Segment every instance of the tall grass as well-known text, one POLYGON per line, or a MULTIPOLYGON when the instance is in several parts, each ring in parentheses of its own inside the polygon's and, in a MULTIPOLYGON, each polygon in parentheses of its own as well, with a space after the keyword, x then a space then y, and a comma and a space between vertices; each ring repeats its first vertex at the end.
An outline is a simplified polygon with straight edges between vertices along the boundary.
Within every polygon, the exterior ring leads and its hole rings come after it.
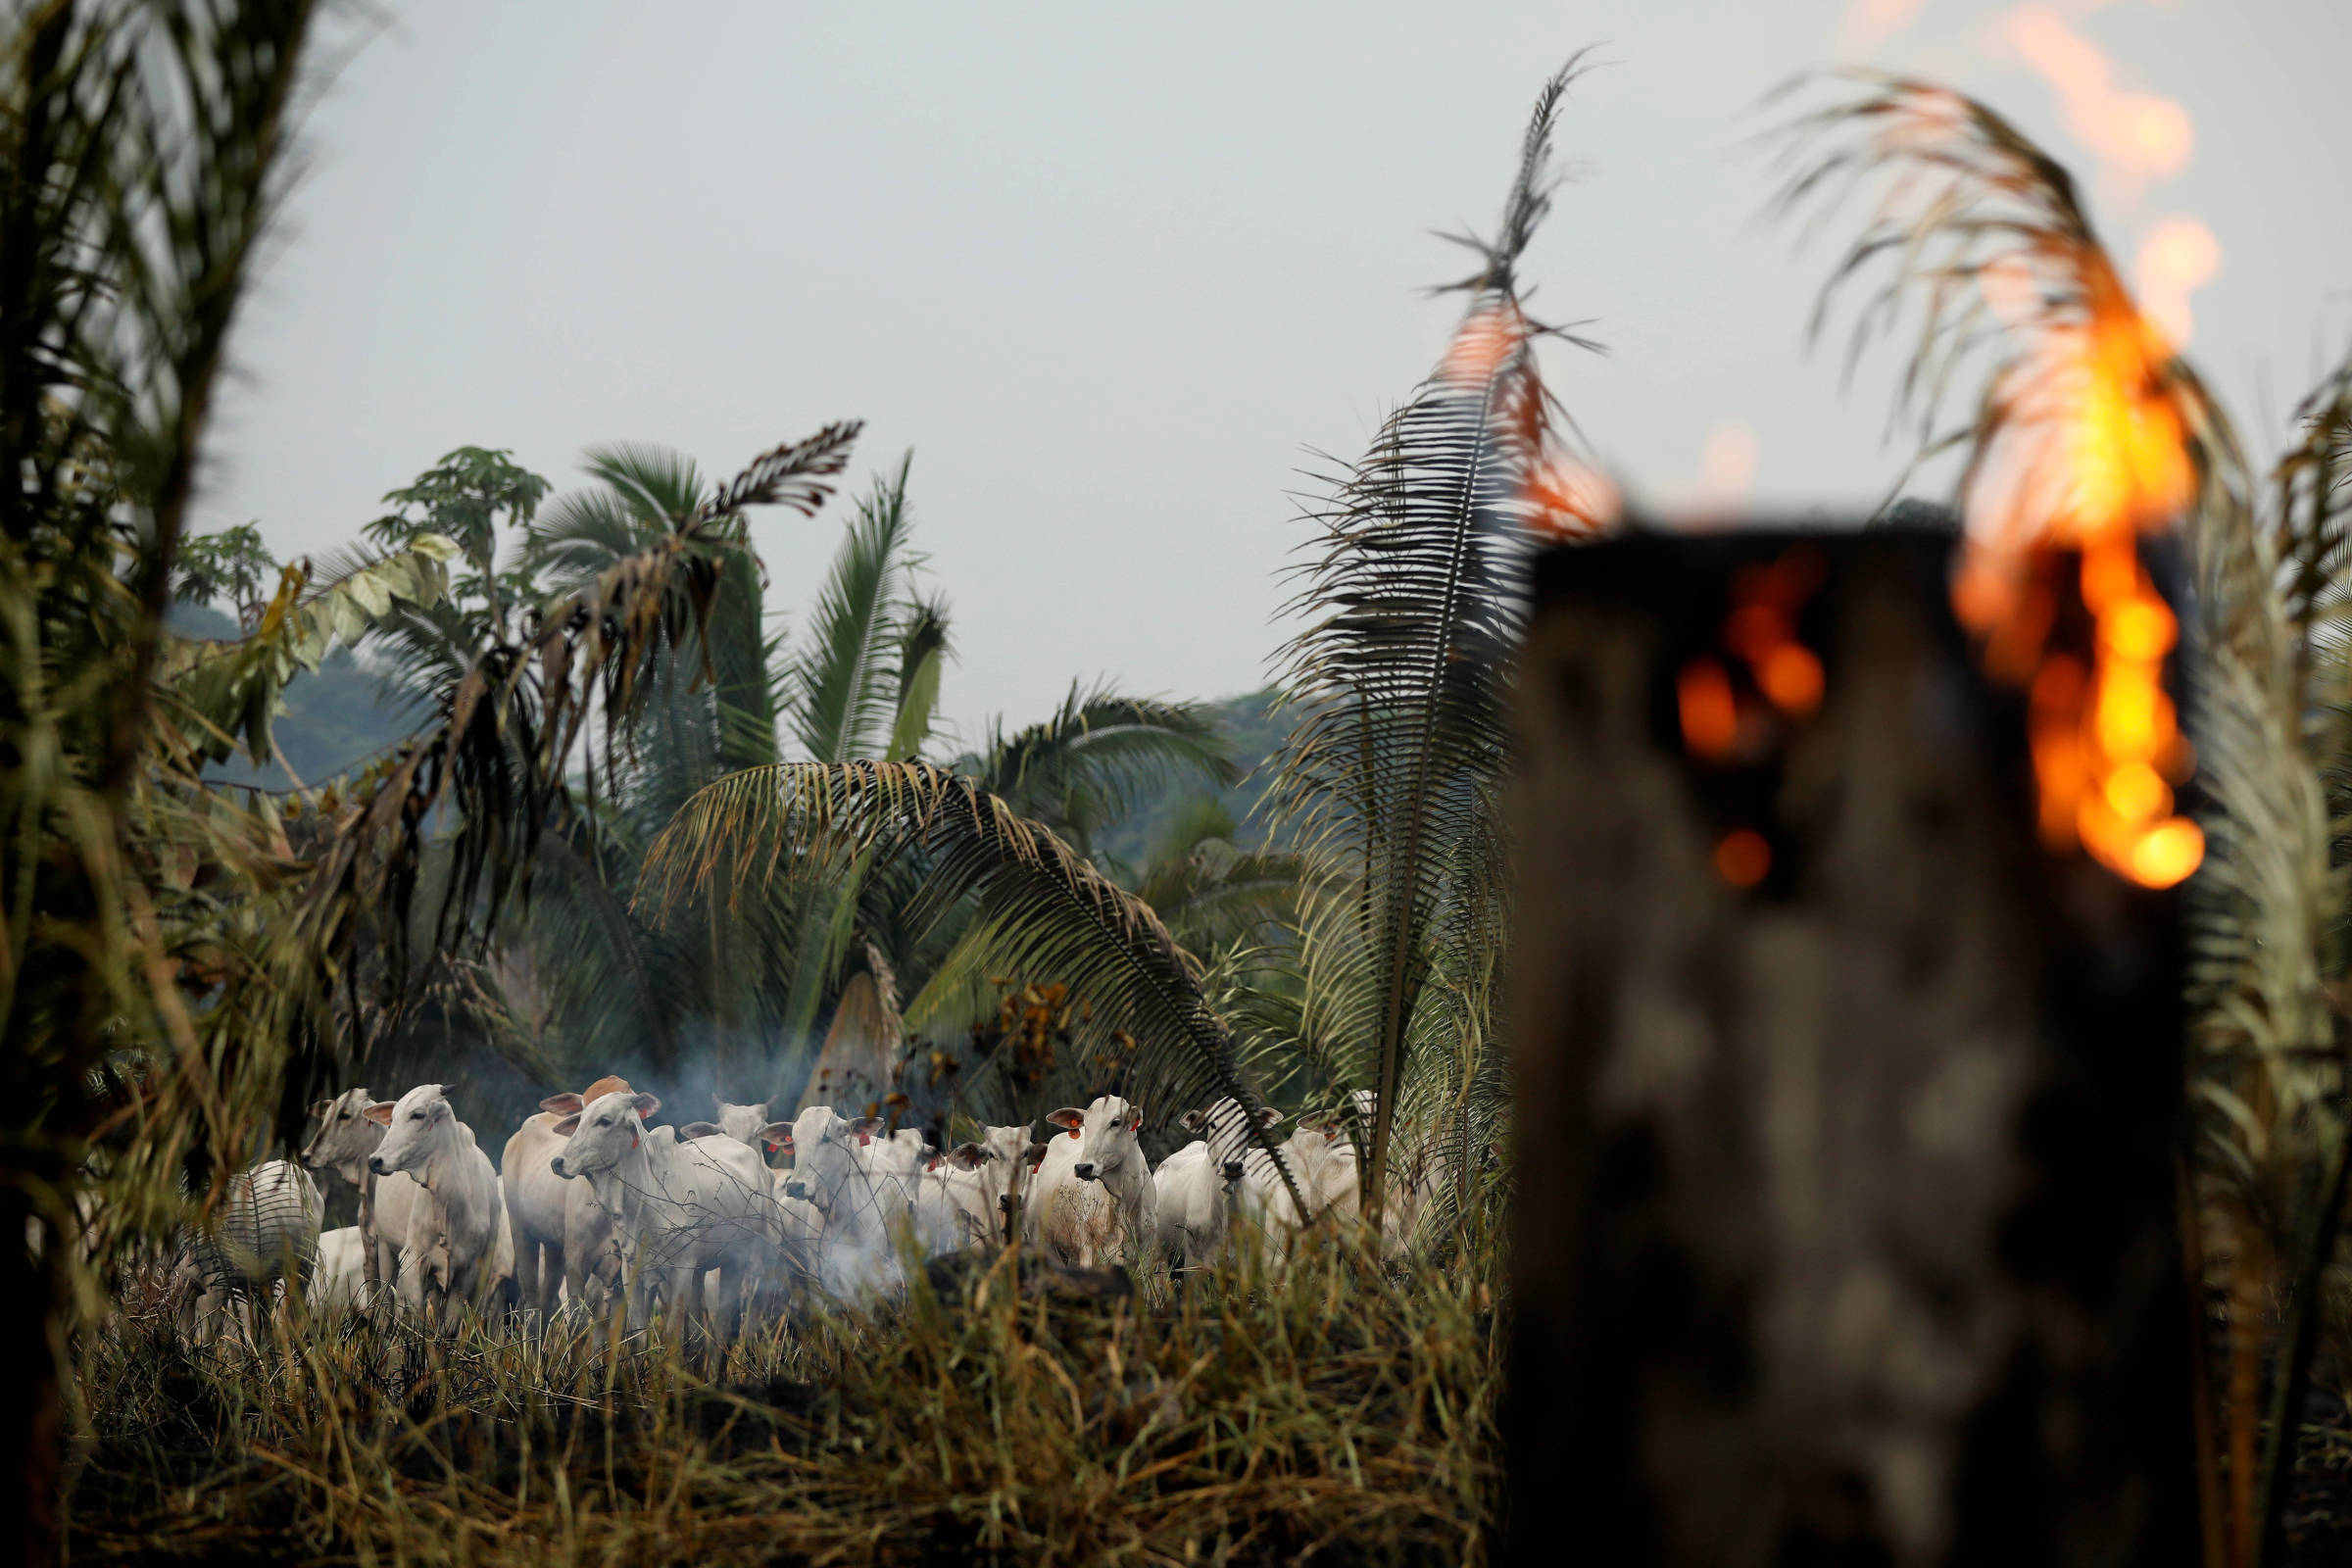
POLYGON ((609 1326, 560 1322, 541 1337, 471 1330, 440 1343, 406 1325, 346 1310, 313 1320, 293 1302, 244 1344, 190 1348, 156 1314, 127 1311, 84 1340, 80 1358, 86 1419, 72 1493, 74 1553, 85 1559, 461 1563, 562 1562, 1059 1563, 1478 1562, 1489 1553, 1502 1498, 1494 1428, 1503 1330, 1494 1249, 1468 1245, 1447 1264, 1383 1265, 1347 1241, 1319 1238, 1278 1275, 1240 1261, 1179 1295, 1153 1280, 1139 1297, 1103 1301, 1044 1285, 1033 1260, 1009 1253, 915 1283, 902 1303, 864 1313, 818 1312, 737 1343, 723 1362, 652 1332, 626 1343, 609 1326))

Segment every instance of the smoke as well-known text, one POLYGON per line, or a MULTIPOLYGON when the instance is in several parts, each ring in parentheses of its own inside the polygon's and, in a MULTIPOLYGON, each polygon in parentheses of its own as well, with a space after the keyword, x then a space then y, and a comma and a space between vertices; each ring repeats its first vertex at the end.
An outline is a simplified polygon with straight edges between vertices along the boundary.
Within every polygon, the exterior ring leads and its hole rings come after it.
POLYGON ((2222 260, 2220 244, 2208 226, 2193 217, 2175 215, 2160 220, 2145 237, 2137 253, 2133 278, 2143 312, 2177 349, 2187 345, 2194 327, 2189 296, 2219 273, 2222 260))
POLYGON ((2095 156, 2102 176, 2117 186, 2127 206, 2135 200, 2148 182, 2176 175, 2187 166, 2194 144, 2193 122, 2179 103, 2157 95, 2128 91, 2118 85, 2113 65, 2094 42, 2073 29, 2053 7, 2039 3, 2021 6, 2005 14, 1997 25, 2000 40, 2045 79, 2059 98, 2062 119, 2069 133, 2095 156))

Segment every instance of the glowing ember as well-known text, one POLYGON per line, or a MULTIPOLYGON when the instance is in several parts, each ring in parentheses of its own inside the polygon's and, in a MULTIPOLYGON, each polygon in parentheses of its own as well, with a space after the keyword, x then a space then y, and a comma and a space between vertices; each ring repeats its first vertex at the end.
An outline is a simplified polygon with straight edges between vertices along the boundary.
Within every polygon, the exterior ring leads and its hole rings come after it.
POLYGON ((1796 614, 1823 582, 1825 564, 1817 551, 1798 546, 1768 564, 1743 566, 1730 584, 1731 607, 1719 632, 1719 645, 1730 660, 1710 654, 1694 658, 1684 665, 1677 682, 1678 710, 1686 751, 1702 761, 1717 762, 1753 759, 1774 733, 1773 713, 1791 720, 1807 716, 1821 704, 1827 680, 1819 658, 1796 638, 1796 614), (1735 679, 1743 666, 1745 680, 1735 679))
POLYGON ((1739 828, 1725 835, 1716 846, 1713 858, 1714 866, 1724 881, 1737 888, 1749 888, 1761 883, 1770 870, 1772 854, 1768 841, 1752 828, 1739 828))
POLYGON ((1738 740, 1738 710, 1731 681, 1722 663, 1710 658, 1699 658, 1687 662, 1678 679, 1678 704, 1684 743, 1690 754, 1704 760, 1719 761, 1730 758, 1738 740))
POLYGON ((2178 409, 2164 393, 2161 372, 2172 353, 2166 341, 2115 289, 2090 300, 2086 325, 2056 327, 2002 379, 2014 417, 1977 474, 1968 498, 1970 540, 1952 586, 1955 614, 1982 639, 1988 673, 2029 687, 2029 731, 2037 788, 2039 836, 2055 852, 2080 847, 2119 875, 2153 888, 2173 885, 2196 869, 2204 841, 2195 823, 2174 813, 2173 785, 2186 778, 2193 761, 2163 681, 2163 666, 2178 638, 2178 621, 2139 562, 2137 535, 2166 528, 2189 504, 2195 483, 2178 409), (2071 585, 2092 622, 2087 649, 2051 648, 2071 585))

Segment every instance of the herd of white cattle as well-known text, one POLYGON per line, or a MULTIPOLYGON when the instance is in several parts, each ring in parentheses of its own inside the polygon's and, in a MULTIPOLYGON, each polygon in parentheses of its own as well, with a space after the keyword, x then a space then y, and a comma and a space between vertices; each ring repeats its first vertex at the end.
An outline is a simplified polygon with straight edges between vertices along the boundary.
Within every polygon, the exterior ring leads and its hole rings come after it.
MULTIPOLYGON (((731 1340, 748 1314, 776 1314, 804 1289, 846 1302, 902 1289, 904 1260, 1026 1242, 1059 1264, 1170 1270, 1178 1284, 1238 1245, 1279 1267, 1306 1229, 1328 1218, 1351 1224, 1359 1201, 1356 1143, 1341 1115, 1304 1118, 1282 1144, 1271 1145, 1280 1110, 1258 1109, 1262 1140, 1231 1098, 1178 1119, 1192 1140, 1152 1169, 1141 1145, 1142 1108, 1115 1095, 1049 1112, 1043 1142, 1026 1126, 988 1126, 980 1140, 938 1151, 919 1132, 812 1105, 788 1121, 769 1121, 766 1105, 715 1102, 716 1120, 655 1126, 661 1101, 609 1077, 580 1094, 554 1095, 508 1139, 496 1166, 437 1084, 384 1102, 359 1087, 310 1107, 317 1125, 297 1160, 271 1160, 237 1174, 210 1229, 184 1238, 172 1275, 182 1332, 206 1340, 251 1320, 251 1306, 297 1281, 315 1309, 385 1298, 405 1312, 452 1328, 467 1309, 486 1318, 622 1310, 633 1332, 660 1301, 675 1323, 690 1316, 731 1340), (321 1203, 314 1173, 330 1173, 360 1191, 360 1223, 320 1234, 321 1203)), ((1396 1184, 1383 1225, 1385 1247, 1401 1249, 1446 1171, 1431 1159, 1396 1184)), ((1363 1125, 1370 1096, 1358 1096, 1348 1114, 1363 1125)))

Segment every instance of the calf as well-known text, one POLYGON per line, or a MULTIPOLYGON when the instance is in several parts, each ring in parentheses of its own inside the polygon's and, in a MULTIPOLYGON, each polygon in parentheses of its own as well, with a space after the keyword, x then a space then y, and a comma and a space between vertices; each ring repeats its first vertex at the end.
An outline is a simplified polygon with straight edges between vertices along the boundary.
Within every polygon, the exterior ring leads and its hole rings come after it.
MULTIPOLYGON (((660 1108, 657 1097, 616 1091, 601 1096, 556 1128, 569 1140, 552 1162, 554 1172, 566 1180, 583 1179, 613 1225, 628 1268, 625 1278, 628 1327, 644 1326, 648 1289, 657 1275, 664 1282, 672 1323, 699 1310, 703 1273, 721 1268, 728 1283, 763 1270, 775 1252, 776 1225, 768 1172, 755 1152, 732 1140, 717 1137, 681 1142, 665 1127, 649 1134, 644 1119, 660 1108)), ((740 1327, 741 1292, 730 1288, 720 1296, 720 1338, 731 1341, 740 1327)))
POLYGON ((500 1283, 498 1254, 503 1237, 511 1244, 511 1230, 497 1173, 467 1125, 458 1119, 441 1084, 414 1087, 397 1102, 375 1102, 365 1114, 386 1131, 368 1167, 380 1178, 407 1171, 422 1186, 423 1198, 413 1209, 401 1251, 399 1293, 405 1306, 455 1327, 452 1302, 486 1310, 500 1283))
POLYGON ((588 1280, 593 1277, 612 1290, 619 1285, 619 1268, 611 1222, 585 1188, 555 1176, 550 1164, 566 1140, 555 1130, 564 1118, 577 1114, 588 1102, 612 1092, 634 1093, 625 1080, 609 1075, 592 1084, 584 1095, 565 1093, 548 1097, 508 1141, 502 1153, 500 1172, 516 1255, 517 1279, 524 1303, 545 1315, 553 1312, 560 1294, 583 1302, 588 1280))
POLYGON ((313 1104, 309 1114, 319 1123, 298 1156, 303 1166, 314 1172, 331 1170, 360 1191, 359 1230, 362 1237, 362 1280, 367 1287, 396 1285, 401 1251, 415 1210, 421 1199, 421 1186, 404 1172, 378 1178, 367 1165, 384 1137, 384 1126, 366 1115, 373 1099, 364 1086, 313 1104))
POLYGON ((1103 1096, 1083 1110, 1067 1106, 1049 1113, 1046 1119, 1071 1136, 1049 1139, 1049 1151, 1033 1182, 1023 1228, 1054 1257, 1067 1264, 1096 1266, 1127 1256, 1146 1259, 1156 1246, 1156 1206, 1151 1173, 1138 1139, 1143 1111, 1118 1096, 1103 1096))

